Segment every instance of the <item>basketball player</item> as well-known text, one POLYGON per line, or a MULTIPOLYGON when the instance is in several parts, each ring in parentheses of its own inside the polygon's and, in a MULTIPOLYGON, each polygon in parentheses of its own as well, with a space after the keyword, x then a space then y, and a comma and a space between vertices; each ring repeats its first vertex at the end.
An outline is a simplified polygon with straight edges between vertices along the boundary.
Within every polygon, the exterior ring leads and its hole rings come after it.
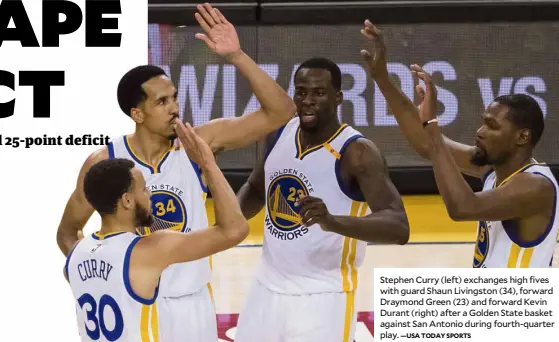
POLYGON ((467 146, 443 136, 436 118, 436 90, 429 75, 417 65, 412 65, 412 74, 424 80, 427 90, 417 86, 420 95, 425 94, 425 99, 419 109, 398 89, 390 82, 386 65, 386 52, 382 33, 367 20, 362 32, 375 46, 369 51, 362 51, 369 71, 387 100, 405 136, 418 153, 431 160, 438 188, 451 218, 456 221, 478 221, 478 235, 472 267, 483 268, 550 267, 558 235, 557 210, 557 182, 549 167, 533 159, 533 151, 544 130, 544 118, 540 106, 532 97, 522 94, 506 95, 495 98, 482 115, 482 123, 476 134, 475 146, 467 146), (459 172, 483 179, 483 191, 474 193, 459 172))
MULTIPOLYGON (((170 265, 200 259, 234 246, 242 241, 248 235, 248 224, 243 216, 233 191, 216 164, 212 151, 206 143, 194 133, 192 126, 185 127, 178 119, 181 141, 189 156, 204 172, 216 205, 216 224, 213 229, 199 230, 185 234, 170 230, 160 230, 146 237, 137 236, 135 230, 138 225, 150 225, 152 220, 150 200, 151 191, 142 174, 132 161, 120 158, 104 160, 92 166, 84 178, 84 193, 87 200, 102 217, 101 229, 79 241, 68 257, 64 271, 76 300, 80 334, 83 341, 159 341, 158 330, 158 313, 156 299, 158 295, 160 276, 164 269, 170 265)), ((174 338, 161 341, 176 341, 174 338)))
MULTIPOLYGON (((84 164, 78 178, 77 186, 68 202, 58 230, 58 243, 65 255, 76 240, 76 231, 81 230, 93 213, 93 209, 85 199, 83 192, 83 178, 88 169, 98 161, 110 158, 124 158, 132 160, 142 172, 152 193, 152 212, 155 220, 150 227, 139 227, 138 232, 144 236, 156 230, 167 229, 185 233, 207 228, 208 224, 205 203, 207 189, 200 167, 173 143, 175 136, 175 122, 179 115, 179 109, 176 99, 178 91, 162 69, 148 65, 131 69, 121 80, 118 87, 118 100, 122 111, 136 123, 135 133, 112 140, 108 146, 92 154, 84 164)), ((241 50, 237 34, 234 28, 219 11, 206 4, 198 7, 197 19, 206 34, 196 34, 198 38, 205 42, 211 50, 224 57, 247 78, 261 106, 260 110, 239 117, 213 120, 194 129, 208 144, 214 152, 244 147, 263 138, 267 134, 276 130, 290 120, 297 110, 290 97, 272 78, 241 50)), ((217 341, 217 325, 210 284, 211 266, 208 257, 191 262, 172 265, 163 272, 158 300, 159 328, 162 340, 183 341, 217 341)))
POLYGON ((353 128, 338 121, 337 108, 342 102, 340 67, 331 61, 323 58, 313 58, 302 63, 294 75, 295 92, 294 97, 298 115, 283 127, 270 139, 266 155, 237 194, 245 217, 251 218, 265 206, 264 240, 262 260, 239 320, 235 342, 259 341, 306 342, 353 341, 356 316, 354 297, 358 282, 358 270, 364 258, 367 242, 382 244, 406 244, 409 237, 408 219, 401 198, 389 177, 385 161, 377 147, 353 128))

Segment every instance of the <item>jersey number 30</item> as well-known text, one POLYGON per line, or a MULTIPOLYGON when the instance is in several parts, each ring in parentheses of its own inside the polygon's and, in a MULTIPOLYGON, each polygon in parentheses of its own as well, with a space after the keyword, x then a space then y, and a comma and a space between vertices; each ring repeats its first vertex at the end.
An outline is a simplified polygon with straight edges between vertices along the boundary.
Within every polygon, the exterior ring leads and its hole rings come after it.
POLYGON ((115 341, 121 337, 124 327, 123 317, 120 309, 114 298, 108 295, 103 295, 97 304, 96 300, 89 293, 85 293, 77 300, 82 310, 85 304, 90 304, 90 309, 86 311, 87 321, 85 324, 85 329, 89 337, 93 340, 99 340, 101 332, 108 341, 115 341), (114 326, 112 330, 108 330, 107 325, 106 327, 104 316, 106 307, 110 307, 114 315, 114 326), (94 327, 91 330, 87 323, 88 322, 92 322, 94 327))

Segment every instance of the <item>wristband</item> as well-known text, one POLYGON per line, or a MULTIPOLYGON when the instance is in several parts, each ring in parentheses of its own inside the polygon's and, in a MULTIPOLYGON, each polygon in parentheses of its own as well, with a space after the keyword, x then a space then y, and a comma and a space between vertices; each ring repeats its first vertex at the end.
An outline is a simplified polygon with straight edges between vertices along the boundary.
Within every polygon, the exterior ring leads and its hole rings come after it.
POLYGON ((435 119, 428 120, 424 122, 423 123, 423 127, 425 127, 430 124, 433 123, 438 123, 438 121, 435 117, 435 119))

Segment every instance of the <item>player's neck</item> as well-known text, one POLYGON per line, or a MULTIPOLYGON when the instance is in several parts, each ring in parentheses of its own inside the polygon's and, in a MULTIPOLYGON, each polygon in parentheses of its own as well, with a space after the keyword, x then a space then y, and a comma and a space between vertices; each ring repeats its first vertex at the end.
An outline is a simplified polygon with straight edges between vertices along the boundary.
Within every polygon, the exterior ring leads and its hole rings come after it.
POLYGON ((530 164, 535 162, 535 161, 530 153, 520 153, 515 155, 508 160, 504 163, 493 166, 497 177, 497 184, 501 183, 510 176, 517 171, 526 165, 530 164))
POLYGON ((301 130, 300 134, 301 142, 303 149, 305 149, 322 144, 332 137, 341 126, 340 122, 337 120, 333 120, 324 127, 317 130, 313 132, 301 130))
POLYGON ((151 165, 156 165, 160 160, 163 154, 167 152, 173 143, 167 138, 152 133, 146 130, 141 127, 137 127, 136 132, 128 136, 128 141, 137 157, 151 165))
POLYGON ((101 218, 102 223, 99 232, 100 235, 104 235, 122 232, 134 232, 135 228, 133 221, 114 215, 109 216, 105 216, 101 218))

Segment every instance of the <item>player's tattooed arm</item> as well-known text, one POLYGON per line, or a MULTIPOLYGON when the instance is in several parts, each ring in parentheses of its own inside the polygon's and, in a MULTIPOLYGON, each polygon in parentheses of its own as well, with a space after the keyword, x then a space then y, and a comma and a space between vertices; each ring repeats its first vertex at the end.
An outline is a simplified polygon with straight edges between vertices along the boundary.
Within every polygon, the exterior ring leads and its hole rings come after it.
POLYGON ((409 239, 409 225, 407 215, 400 195, 389 177, 385 161, 380 152, 371 141, 362 138, 356 140, 349 144, 341 160, 341 168, 342 178, 353 180, 362 193, 371 211, 370 215, 358 217, 361 211, 356 210, 356 216, 338 216, 330 214, 322 200, 312 197, 306 197, 299 201, 300 213, 303 219, 303 223, 308 226, 318 222, 322 229, 361 240, 381 244, 406 244, 409 239))
POLYGON ((285 90, 252 59, 242 51, 237 33, 234 27, 223 15, 219 10, 208 4, 198 6, 198 12, 195 16, 205 34, 201 33, 196 34, 196 38, 204 41, 213 52, 227 59, 230 64, 234 65, 247 80, 259 103, 261 108, 251 113, 232 118, 221 118, 210 121, 195 128, 197 133, 208 143, 214 152, 242 148, 265 138, 267 134, 276 130, 289 121, 296 114, 296 106, 285 90))

